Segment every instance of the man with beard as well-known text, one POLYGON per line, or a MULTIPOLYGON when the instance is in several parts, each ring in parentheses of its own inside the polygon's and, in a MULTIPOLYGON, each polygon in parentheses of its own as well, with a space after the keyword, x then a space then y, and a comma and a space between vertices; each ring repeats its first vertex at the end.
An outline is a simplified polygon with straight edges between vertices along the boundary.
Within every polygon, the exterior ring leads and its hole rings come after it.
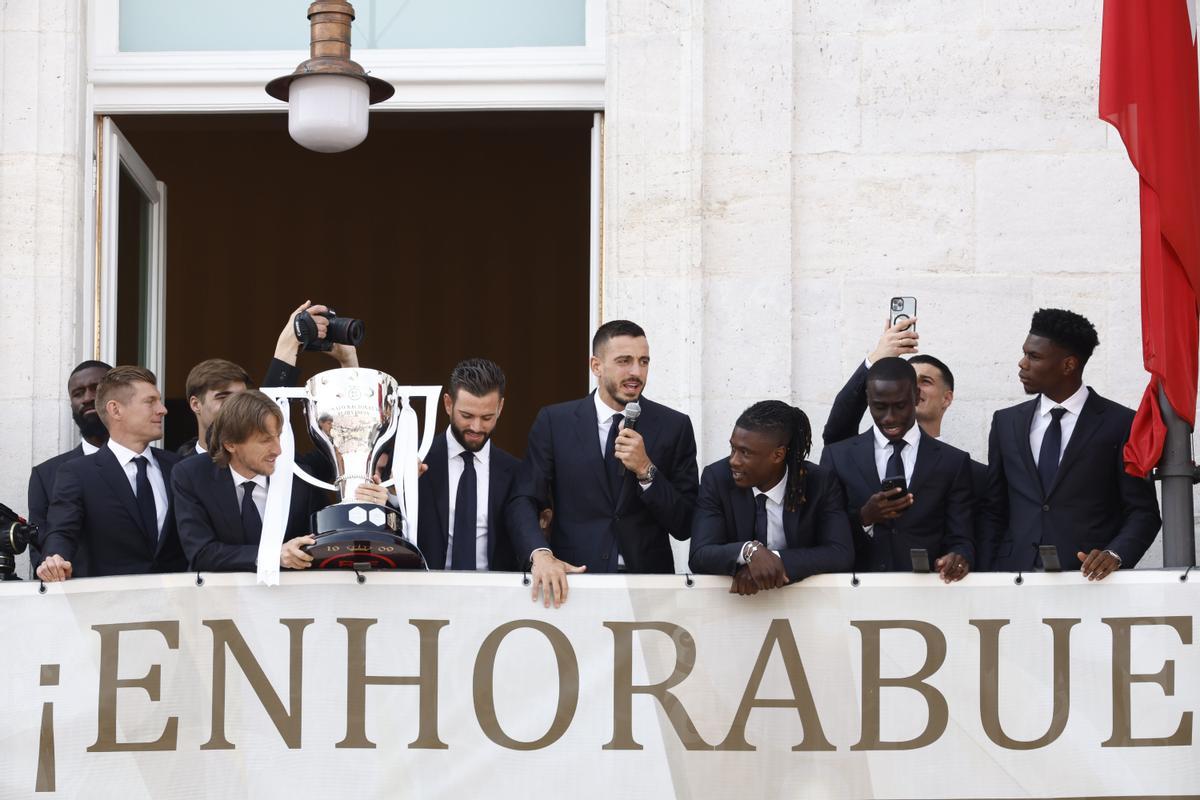
POLYGON ((596 391, 584 398, 546 407, 539 412, 529 434, 527 452, 509 502, 509 523, 520 564, 531 564, 533 600, 541 594, 544 604, 559 606, 567 598, 567 574, 583 572, 673 573, 674 567, 670 538, 688 540, 698 489, 695 437, 688 416, 642 397, 649 367, 649 350, 644 330, 633 322, 618 319, 600 326, 593 339, 590 366, 599 383, 596 391), (636 400, 641 406, 636 431, 622 425, 623 410, 636 400), (553 520, 548 544, 538 524, 539 511, 552 506, 553 520))
MULTIPOLYGON (((39 527, 44 533, 48 510, 58 469, 64 462, 94 453, 108 441, 108 432, 96 411, 95 402, 98 384, 112 366, 100 361, 88 360, 80 363, 72 371, 68 380, 67 388, 72 417, 82 437, 80 445, 43 462, 33 468, 28 485, 29 522, 39 527)), ((40 548, 31 544, 29 551, 31 570, 41 562, 40 548)), ((81 558, 80 565, 86 564, 87 558, 81 558)), ((77 575, 86 574, 86 568, 82 573, 77 570, 77 575)))
POLYGON ((517 569, 512 547, 508 537, 504 509, 519 460, 489 442, 503 409, 506 377, 498 365, 487 359, 475 358, 462 361, 451 372, 448 391, 442 398, 450 422, 444 436, 436 437, 424 462, 427 468, 418 480, 419 502, 417 543, 430 569, 497 571, 517 569))
POLYGON ((997 571, 1031 570, 1041 566, 1039 545, 1054 545, 1063 570, 1078 568, 1088 580, 1101 580, 1117 568, 1133 568, 1157 535, 1161 522, 1153 484, 1124 471, 1123 452, 1135 411, 1105 398, 1083 383, 1083 369, 1099 342, 1094 325, 1077 313, 1060 309, 1041 309, 1034 313, 1017 374, 1026 394, 1035 396, 1032 400, 995 412, 989 438, 988 481, 981 540, 982 549, 997 571))

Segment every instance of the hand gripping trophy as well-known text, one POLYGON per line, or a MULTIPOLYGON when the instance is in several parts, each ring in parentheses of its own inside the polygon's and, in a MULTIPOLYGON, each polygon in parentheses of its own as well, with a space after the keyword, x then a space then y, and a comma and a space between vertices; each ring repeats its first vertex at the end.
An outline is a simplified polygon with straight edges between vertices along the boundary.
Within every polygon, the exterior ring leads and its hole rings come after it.
POLYGON ((316 542, 306 549, 314 558, 312 567, 328 569, 426 569, 425 561, 416 544, 418 466, 432 444, 440 386, 399 386, 391 376, 373 369, 343 368, 319 372, 303 388, 266 387, 262 390, 275 399, 284 415, 280 457, 269 490, 258 562, 260 583, 278 583, 278 558, 263 557, 262 552, 278 552, 284 532, 293 476, 321 488, 338 492, 341 501, 312 514, 311 529, 316 542), (336 480, 332 485, 314 477, 295 464, 289 413, 291 399, 303 399, 311 438, 335 466, 336 480), (356 487, 372 479, 386 454, 393 476, 380 485, 395 488, 396 508, 354 500, 356 487), (424 398, 424 426, 418 437, 418 417, 410 402, 415 398, 424 398))

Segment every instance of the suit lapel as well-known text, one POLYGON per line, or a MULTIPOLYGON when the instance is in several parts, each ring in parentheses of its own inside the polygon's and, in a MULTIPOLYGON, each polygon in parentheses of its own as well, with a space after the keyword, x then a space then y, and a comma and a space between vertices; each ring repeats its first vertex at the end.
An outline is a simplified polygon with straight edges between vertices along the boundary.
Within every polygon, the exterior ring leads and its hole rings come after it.
POLYGON ((1073 429, 1047 497, 1052 494, 1059 484, 1064 473, 1073 461, 1077 459, 1089 440, 1101 425, 1101 416, 1104 409, 1095 392, 1089 389, 1088 398, 1073 429))
POLYGON ((164 456, 164 451, 157 448, 151 448, 152 453, 162 475, 168 504, 166 516, 164 520, 162 533, 155 531, 155 552, 156 556, 164 546, 168 538, 168 528, 172 525, 174 520, 173 495, 171 488, 170 474, 175 462, 164 456))
POLYGON ((510 466, 499 458, 496 448, 493 444, 489 466, 488 497, 488 525, 487 548, 489 567, 494 569, 496 541, 498 537, 498 527, 504 511, 501 505, 504 499, 500 487, 504 485, 510 471, 510 466))
POLYGON ((141 523, 141 515, 138 509, 135 496, 126 474, 111 449, 106 446, 100 449, 95 455, 95 463, 107 485, 122 504, 130 518, 145 539, 149 534, 141 523))
MULTIPOLYGON (((242 542, 246 544, 246 533, 242 521, 238 494, 233 477, 228 467, 218 467, 214 464, 212 469, 208 474, 214 484, 213 488, 218 511, 223 518, 225 526, 229 530, 238 532, 242 542)), ((299 495, 300 491, 293 491, 293 496, 299 495)))
POLYGON ((1017 406, 1017 412, 1014 416, 1013 434, 1021 460, 1034 484, 1040 488, 1041 484, 1041 479, 1034 461, 1029 439, 1033 417, 1039 402, 1040 397, 1017 406))
POLYGON ((748 541, 753 540, 755 535, 754 526, 756 507, 752 489, 743 489, 734 485, 731 491, 731 507, 733 512, 737 537, 739 541, 748 541))
POLYGON ((918 442, 917 457, 913 472, 908 481, 908 488, 910 493, 916 494, 915 487, 934 471, 943 449, 939 442, 922 431, 918 442))
POLYGON ((881 485, 875 460, 874 441, 874 427, 852 439, 851 456, 871 492, 877 492, 881 485))
POLYGON ((443 544, 443 549, 450 523, 449 516, 448 455, 448 447, 445 436, 446 432, 435 439, 427 459, 430 477, 433 483, 434 512, 440 540, 443 544))
POLYGON ((610 505, 615 508, 614 500, 607 476, 603 454, 600 449, 598 427, 594 401, 591 394, 577 403, 575 430, 583 460, 588 464, 588 468, 593 474, 594 483, 601 487, 610 505))

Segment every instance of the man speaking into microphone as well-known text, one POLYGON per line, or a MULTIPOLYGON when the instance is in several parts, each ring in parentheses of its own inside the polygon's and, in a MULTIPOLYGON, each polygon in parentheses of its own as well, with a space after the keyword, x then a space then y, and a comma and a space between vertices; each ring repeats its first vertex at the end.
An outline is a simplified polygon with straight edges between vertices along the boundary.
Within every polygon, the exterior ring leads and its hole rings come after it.
POLYGON ((508 510, 509 527, 520 563, 531 563, 533 598, 558 607, 567 597, 567 574, 582 572, 672 573, 675 569, 669 536, 688 540, 698 487, 694 431, 689 416, 643 397, 650 361, 645 331, 632 321, 616 320, 600 326, 593 339, 590 367, 599 387, 586 398, 541 408, 530 430, 526 455, 515 482, 508 510), (548 541, 538 525, 538 512, 552 506, 554 516, 548 541))

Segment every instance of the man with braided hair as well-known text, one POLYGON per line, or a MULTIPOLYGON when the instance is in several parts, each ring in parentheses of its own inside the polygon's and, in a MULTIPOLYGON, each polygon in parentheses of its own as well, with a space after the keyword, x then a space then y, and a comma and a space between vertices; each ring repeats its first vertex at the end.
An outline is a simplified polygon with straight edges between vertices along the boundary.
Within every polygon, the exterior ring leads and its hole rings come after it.
POLYGON ((971 471, 969 454, 932 437, 917 425, 918 379, 914 366, 900 357, 885 357, 872 364, 866 379, 868 405, 874 424, 871 429, 852 438, 826 446, 820 462, 840 481, 847 497, 847 510, 855 524, 856 567, 863 572, 906 571, 912 568, 912 549, 922 549, 946 583, 963 578, 975 564, 971 471), (883 488, 884 479, 893 480, 906 487, 883 488))
POLYGON ((1133 410, 1104 398, 1083 383, 1082 372, 1099 341, 1094 326, 1081 315, 1062 309, 1040 309, 1034 314, 1017 372, 1026 394, 1037 395, 1030 401, 995 412, 989 439, 988 480, 981 541, 984 556, 996 570, 1028 570, 1040 567, 1039 545, 1054 545, 1063 569, 1079 568, 1089 580, 1101 580, 1117 568, 1134 566, 1155 538, 1161 523, 1154 487, 1147 481, 1125 473, 1122 453, 1134 415, 1133 410))
POLYGON ((744 411, 738 419, 730 439, 731 455, 704 468, 693 522, 689 564, 694 573, 733 575, 730 592, 746 595, 780 587, 815 574, 850 570, 854 560, 851 529, 841 488, 826 470, 806 460, 811 446, 811 426, 804 412, 783 402, 767 400, 756 403, 744 411))

